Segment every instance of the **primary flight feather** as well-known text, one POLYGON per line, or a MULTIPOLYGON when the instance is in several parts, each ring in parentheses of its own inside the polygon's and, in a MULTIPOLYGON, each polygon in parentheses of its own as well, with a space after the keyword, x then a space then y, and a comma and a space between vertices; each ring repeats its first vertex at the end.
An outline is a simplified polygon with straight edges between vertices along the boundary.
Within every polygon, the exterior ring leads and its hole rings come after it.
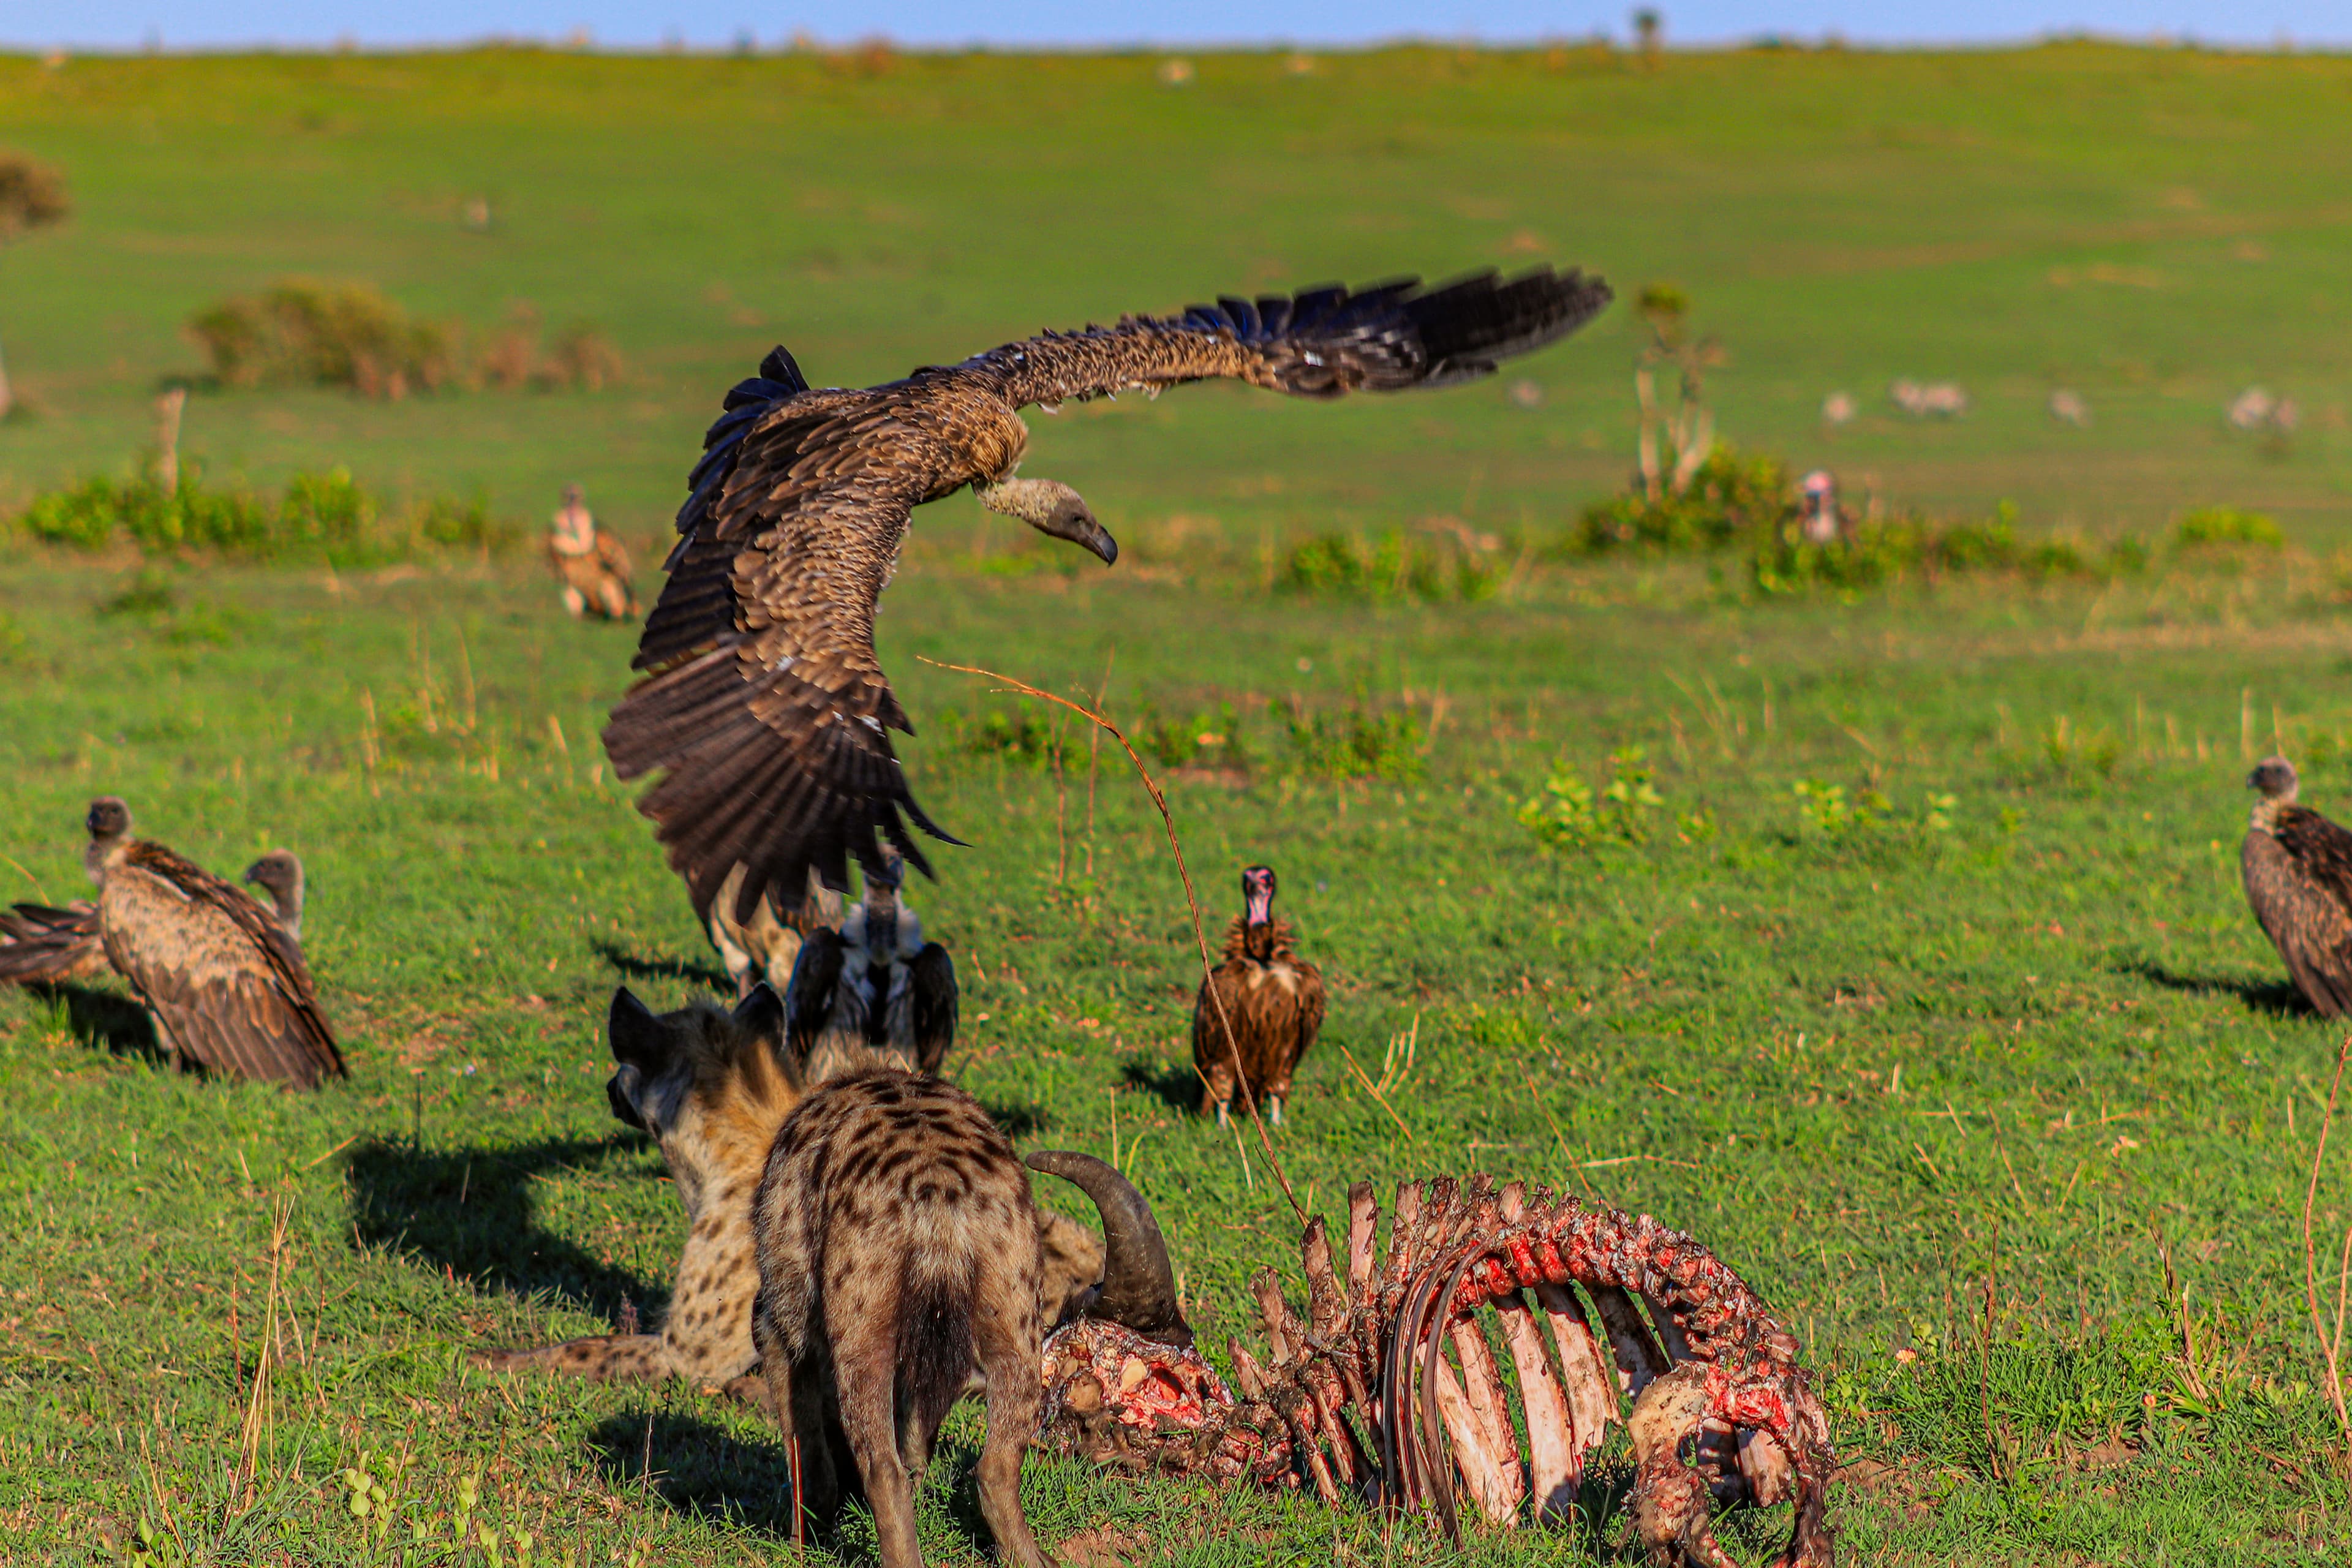
POLYGON ((769 888, 801 890, 812 868, 827 887, 846 890, 848 860, 883 872, 883 840, 928 873, 908 824, 954 843, 914 802, 887 731, 913 731, 877 659, 872 624, 915 507, 971 486, 983 505, 1115 561, 1118 547, 1074 489, 1053 481, 1015 478, 1029 435, 1018 409, 1220 377, 1310 398, 1454 384, 1491 374, 1500 360, 1551 343, 1593 317, 1612 297, 1601 279, 1543 268, 1507 279, 1488 271, 1430 289, 1411 279, 1353 292, 1336 286, 1257 300, 1230 298, 1168 318, 1126 317, 1112 327, 1041 335, 869 389, 812 389, 782 347, 730 393, 692 475, 665 587, 646 625, 634 667, 646 675, 615 709, 604 739, 619 777, 664 774, 640 801, 702 915, 731 878, 738 919, 748 919, 769 888))

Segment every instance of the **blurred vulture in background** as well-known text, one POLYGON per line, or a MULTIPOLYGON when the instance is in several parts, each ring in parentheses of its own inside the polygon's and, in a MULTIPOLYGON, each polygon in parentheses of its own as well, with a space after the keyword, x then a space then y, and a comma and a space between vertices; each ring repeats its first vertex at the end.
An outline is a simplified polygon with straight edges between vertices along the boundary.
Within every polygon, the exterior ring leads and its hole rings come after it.
POLYGON ((1542 267, 1507 280, 1489 271, 1431 289, 1410 279, 1353 292, 1334 285, 1287 297, 1229 298, 1167 318, 1125 317, 1113 327, 1046 333, 870 389, 813 389, 781 346, 728 395, 690 478, 665 587, 643 630, 635 667, 646 675, 615 709, 604 740, 620 778, 663 774, 640 801, 703 917, 731 881, 736 919, 746 921, 772 889, 786 905, 800 898, 812 868, 827 887, 845 891, 850 858, 872 874, 883 866, 883 839, 919 869, 930 870, 907 824, 953 843, 915 804, 887 731, 912 729, 875 654, 874 618, 916 507, 970 487, 982 506, 1115 562, 1118 545, 1073 489, 1051 480, 1015 478, 1029 438, 1018 410, 1221 377, 1314 399, 1462 384, 1569 334, 1612 298, 1600 279, 1542 267))
POLYGON ((890 855, 878 871, 866 872, 864 904, 849 912, 838 931, 818 926, 803 942, 785 997, 786 1056, 803 1084, 814 1085, 863 1066, 885 1064, 936 1077, 953 1041, 958 1019, 958 990, 951 957, 941 944, 924 942, 919 920, 898 901, 904 862, 890 855))
POLYGON ((2259 923, 2276 947, 2298 989, 2315 1011, 2330 1017, 2352 1012, 2352 834, 2315 810, 2295 804, 2300 784, 2293 764, 2275 755, 2258 765, 2246 781, 2259 795, 2242 848, 2242 873, 2247 897, 2259 923))
POLYGON ((100 889, 97 910, 100 941, 111 965, 129 981, 154 1021, 159 1041, 173 1057, 219 1073, 314 1088, 326 1078, 349 1076, 333 1035, 320 1009, 300 949, 278 919, 252 898, 154 842, 131 838, 130 809, 117 797, 101 797, 89 808, 87 865, 100 889))

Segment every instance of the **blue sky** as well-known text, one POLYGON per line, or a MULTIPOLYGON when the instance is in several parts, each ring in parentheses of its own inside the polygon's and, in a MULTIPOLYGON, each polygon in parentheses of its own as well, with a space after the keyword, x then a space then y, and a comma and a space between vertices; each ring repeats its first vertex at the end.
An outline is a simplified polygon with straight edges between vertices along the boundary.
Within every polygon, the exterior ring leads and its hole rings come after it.
MULTIPOLYGON (((167 47, 331 45, 346 37, 366 47, 446 44, 492 36, 561 38, 582 27, 602 47, 644 48, 673 37, 697 46, 722 46, 746 31, 764 45, 777 45, 801 30, 830 43, 878 35, 914 45, 1192 45, 1281 41, 1332 46, 1410 36, 1505 41, 1626 31, 1630 5, 1569 0, 1357 0, 1344 6, 1317 0, 1030 0, 985 6, 939 0, 415 0, 396 5, 375 0, 0 0, 0 47, 135 47, 152 38, 167 47)), ((2263 47, 2281 41, 2352 47, 2352 0, 1979 0, 1965 5, 1907 0, 1704 0, 1664 6, 1670 37, 1690 43, 1726 42, 1773 34, 1812 39, 1834 32, 1855 43, 1987 43, 2078 29, 2142 39, 2157 34, 2263 47)))

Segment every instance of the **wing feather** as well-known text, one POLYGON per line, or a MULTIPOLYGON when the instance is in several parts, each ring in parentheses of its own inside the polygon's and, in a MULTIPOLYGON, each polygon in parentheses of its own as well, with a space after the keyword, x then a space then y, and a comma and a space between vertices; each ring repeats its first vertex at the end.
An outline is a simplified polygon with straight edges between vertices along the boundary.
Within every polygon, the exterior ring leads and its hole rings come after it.
MULTIPOLYGON (((2324 874, 2318 876, 2285 839, 2256 830, 2247 834, 2242 851, 2242 874, 2250 905, 2306 1001, 2322 1016, 2337 1016, 2352 1011, 2352 911, 2324 874)), ((2300 834, 2306 847, 2316 835, 2300 834)))
POLYGON ((942 944, 929 942, 918 952, 910 966, 911 1019, 916 1062, 920 1072, 937 1077, 953 1041, 959 1021, 959 993, 951 956, 942 944))
POLYGON ((0 983, 54 984, 98 974, 110 967, 100 940, 96 905, 79 900, 62 908, 24 902, 0 913, 0 983))
POLYGON ((1507 279, 1492 271, 1475 273, 1430 289, 1411 278, 1353 291, 1334 285, 1254 301, 1230 296, 1168 318, 1128 316, 1113 326, 1070 333, 1050 332, 992 351, 971 363, 997 374, 1014 405, 1093 397, 1132 388, 1153 390, 1199 379, 1233 378, 1296 395, 1328 398, 1357 390, 1387 391, 1454 384, 1491 374, 1502 359, 1534 351, 1570 333, 1604 308, 1612 296, 1605 282, 1579 272, 1539 268, 1507 279))

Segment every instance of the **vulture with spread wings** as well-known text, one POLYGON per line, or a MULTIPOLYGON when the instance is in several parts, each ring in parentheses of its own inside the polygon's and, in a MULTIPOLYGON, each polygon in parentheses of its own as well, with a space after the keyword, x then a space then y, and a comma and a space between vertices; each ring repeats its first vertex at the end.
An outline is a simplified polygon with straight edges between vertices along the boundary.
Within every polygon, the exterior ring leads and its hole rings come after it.
POLYGON ((2352 834, 2315 810, 2297 804, 2299 779, 2291 763, 2274 755, 2257 766, 2246 782, 2259 794, 2242 847, 2242 877, 2251 908, 2283 958, 2298 989, 2317 1014, 2332 1016, 2352 1013, 2352 834))
POLYGON ((100 890, 96 910, 106 958, 136 991, 155 1022, 160 1043, 173 1055, 215 1072, 315 1089, 325 1078, 349 1076, 334 1037, 320 1010, 300 949, 278 916, 251 897, 155 842, 131 838, 129 808, 117 797, 102 797, 89 806, 87 864, 100 890))
POLYGON ((915 508, 971 486, 982 505, 1115 561, 1118 546, 1075 490, 1055 481, 1014 478, 1028 440, 1018 409, 1223 377, 1309 398, 1454 384, 1491 374, 1500 360, 1549 344, 1595 315, 1612 297, 1600 279, 1543 268, 1507 279, 1488 271, 1430 289, 1411 279, 1357 291, 1329 286, 1283 298, 1227 299, 1168 318, 1125 317, 1116 326, 1035 337, 869 389, 812 389, 782 347, 730 393, 691 477, 664 589, 646 623, 634 666, 646 675, 616 708, 604 739, 619 777, 664 774, 641 800, 702 916, 730 879, 738 919, 747 919, 771 887, 797 900, 812 868, 826 886, 846 892, 848 860, 879 870, 884 838, 919 869, 930 869, 908 825, 954 842, 915 805, 887 731, 913 732, 876 658, 873 619, 915 508))

